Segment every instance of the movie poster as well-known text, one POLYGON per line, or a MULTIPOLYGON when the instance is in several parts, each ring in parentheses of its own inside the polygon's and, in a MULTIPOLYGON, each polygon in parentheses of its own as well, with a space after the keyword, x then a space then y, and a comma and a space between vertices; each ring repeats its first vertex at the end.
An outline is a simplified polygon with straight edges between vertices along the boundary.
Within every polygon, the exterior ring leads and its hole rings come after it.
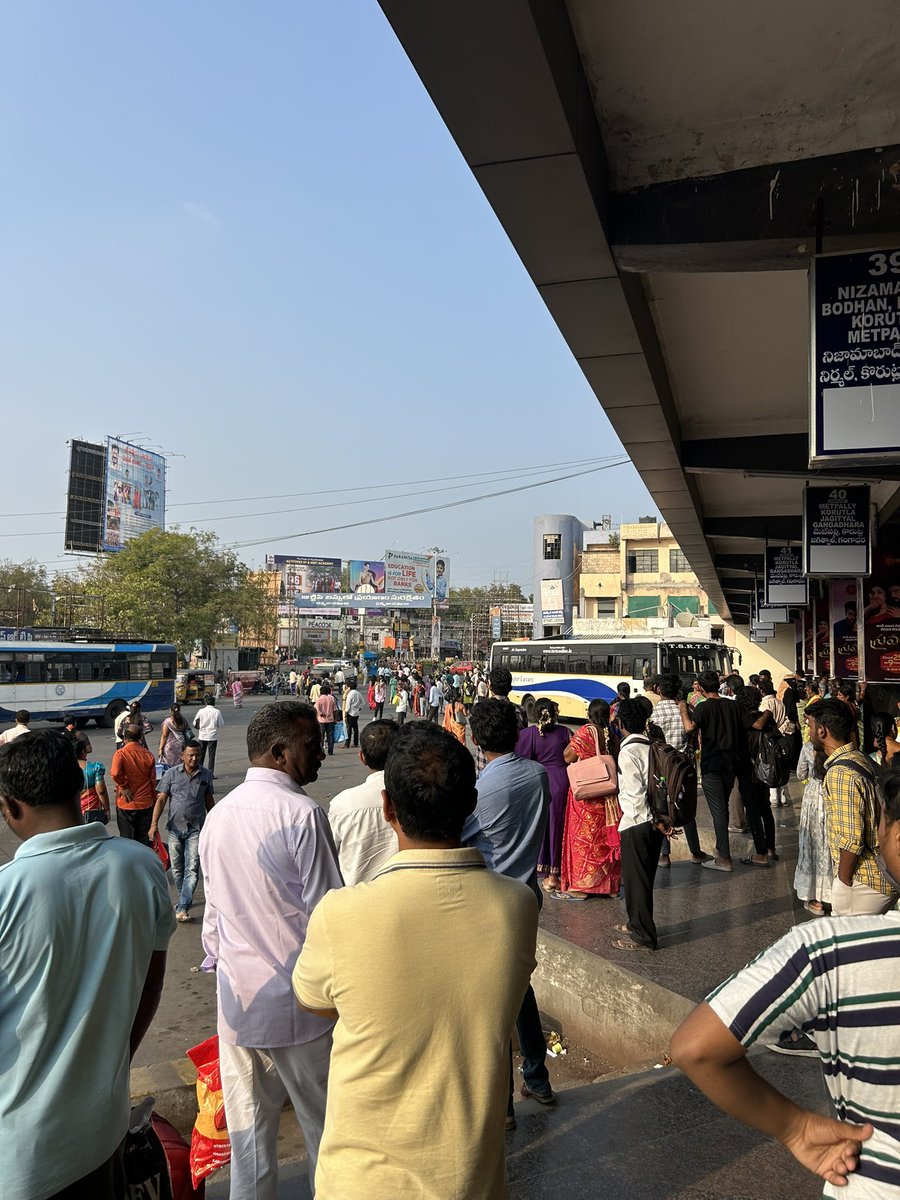
POLYGON ((865 647, 865 677, 868 682, 900 682, 900 551, 879 547, 873 551, 873 574, 863 582, 863 602, 862 625, 865 647))
POLYGON ((817 677, 831 677, 830 650, 830 610, 829 599, 822 597, 816 597, 813 603, 814 670, 817 677))
POLYGON ((857 619, 858 615, 857 598, 858 585, 856 578, 845 580, 832 580, 830 584, 830 616, 833 640, 832 659, 833 666, 832 675, 837 678, 855 680, 859 678, 859 664, 857 619))
POLYGON ((105 551, 119 551, 131 540, 152 528, 165 529, 165 459, 160 455, 115 438, 107 438, 104 528, 101 547, 105 551))

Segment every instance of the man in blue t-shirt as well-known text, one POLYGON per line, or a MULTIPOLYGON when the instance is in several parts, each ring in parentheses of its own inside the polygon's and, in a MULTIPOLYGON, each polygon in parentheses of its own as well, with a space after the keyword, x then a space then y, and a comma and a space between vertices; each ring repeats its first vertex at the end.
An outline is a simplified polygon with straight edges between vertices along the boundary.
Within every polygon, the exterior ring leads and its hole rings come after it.
POLYGON ((165 876, 158 858, 137 841, 110 836, 101 823, 81 824, 83 773, 70 740, 60 731, 31 732, 0 748, 0 814, 22 843, 11 862, 0 867, 0 1185, 4 1200, 47 1200, 66 1189, 94 1200, 119 1200, 125 1191, 123 1153, 130 1112, 129 1064, 156 1012, 164 981, 167 945, 175 926, 165 876))

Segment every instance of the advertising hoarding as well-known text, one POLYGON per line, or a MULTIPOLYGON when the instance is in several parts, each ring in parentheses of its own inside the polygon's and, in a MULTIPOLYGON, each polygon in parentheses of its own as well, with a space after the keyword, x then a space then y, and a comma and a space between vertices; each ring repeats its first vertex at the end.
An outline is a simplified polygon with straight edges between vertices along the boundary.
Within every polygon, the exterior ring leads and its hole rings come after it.
POLYGON ((305 596, 316 598, 318 602, 307 606, 316 609, 322 616, 340 616, 340 603, 334 595, 341 592, 342 559, 338 558, 275 555, 268 558, 269 563, 281 576, 279 586, 279 603, 296 608, 305 606, 297 604, 298 599, 305 596))
POLYGON ((542 620, 543 624, 560 624, 564 619, 564 610, 563 587, 561 579, 542 579, 540 586, 540 597, 542 620))
POLYGON ((70 449, 70 462, 64 538, 65 550, 99 553, 103 539, 107 468, 107 454, 105 445, 73 440, 70 449))
MULTIPOLYGON (((357 596, 385 595, 385 563, 373 560, 348 560, 349 590, 357 596)), ((382 606, 374 608, 358 605, 350 610, 351 615, 358 615, 361 610, 372 616, 383 616, 385 611, 383 600, 382 606)))
POLYGON ((427 590, 432 596, 435 609, 442 612, 449 608, 449 559, 444 555, 435 556, 433 570, 430 564, 427 571, 425 581, 427 590))
POLYGON ((856 579, 832 581, 829 588, 832 647, 831 655, 832 673, 835 677, 845 679, 857 679, 859 674, 858 631, 858 587, 856 579))
POLYGON ((896 456, 900 451, 900 249, 888 249, 870 253, 844 253, 815 256, 810 274, 811 362, 810 463, 864 463, 896 456))
POLYGON ((106 446, 106 480, 104 521, 102 549, 111 552, 120 551, 131 540, 152 528, 165 529, 165 478, 166 466, 164 456, 109 436, 106 446))
POLYGON ((430 591, 427 581, 430 574, 432 559, 431 554, 395 551, 386 551, 384 560, 385 582, 385 590, 388 595, 398 592, 405 593, 410 592, 425 595, 430 591))
POLYGON ((863 582, 862 628, 865 646, 865 679, 869 682, 900 682, 900 550, 879 547, 874 551, 872 576, 863 582))

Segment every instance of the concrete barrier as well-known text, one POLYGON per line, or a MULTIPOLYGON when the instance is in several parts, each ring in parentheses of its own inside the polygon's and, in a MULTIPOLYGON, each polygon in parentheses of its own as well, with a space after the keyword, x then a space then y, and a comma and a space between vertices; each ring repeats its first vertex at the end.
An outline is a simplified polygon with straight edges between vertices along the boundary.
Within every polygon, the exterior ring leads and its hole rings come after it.
POLYGON ((673 1031, 694 1006, 692 1002, 674 992, 630 972, 591 952, 540 929, 537 944, 537 966, 532 981, 539 1007, 554 1027, 614 1067, 639 1069, 661 1061, 673 1031))

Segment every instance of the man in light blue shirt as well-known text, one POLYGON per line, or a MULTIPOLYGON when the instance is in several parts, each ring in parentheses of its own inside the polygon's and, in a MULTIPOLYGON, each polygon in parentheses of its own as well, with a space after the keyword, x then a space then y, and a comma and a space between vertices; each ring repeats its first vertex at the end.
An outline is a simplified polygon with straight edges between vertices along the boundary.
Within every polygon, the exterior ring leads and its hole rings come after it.
POLYGON ((100 823, 82 824, 80 797, 84 780, 71 741, 62 732, 42 731, 27 734, 0 749, 0 812, 12 832, 23 841, 13 860, 0 868, 0 1193, 4 1200, 46 1200, 69 1187, 92 1200, 118 1200, 124 1193, 124 1141, 130 1114, 129 1062, 153 1019, 162 991, 168 942, 175 927, 165 875, 157 856, 135 841, 110 836, 100 823))
MULTIPOLYGON (((478 848, 492 870, 519 880, 532 888, 540 906, 542 897, 537 878, 537 861, 548 818, 550 799, 549 780, 545 768, 539 763, 518 757, 514 751, 520 730, 515 706, 503 699, 486 699, 473 706, 469 718, 470 733, 488 762, 477 779, 477 807, 463 828, 462 845, 478 848)), ((534 991, 529 984, 516 1024, 523 1060, 522 1096, 547 1105, 555 1101, 546 1064, 546 1045, 534 991)), ((507 1128, 515 1128, 511 1072, 507 1128)))

